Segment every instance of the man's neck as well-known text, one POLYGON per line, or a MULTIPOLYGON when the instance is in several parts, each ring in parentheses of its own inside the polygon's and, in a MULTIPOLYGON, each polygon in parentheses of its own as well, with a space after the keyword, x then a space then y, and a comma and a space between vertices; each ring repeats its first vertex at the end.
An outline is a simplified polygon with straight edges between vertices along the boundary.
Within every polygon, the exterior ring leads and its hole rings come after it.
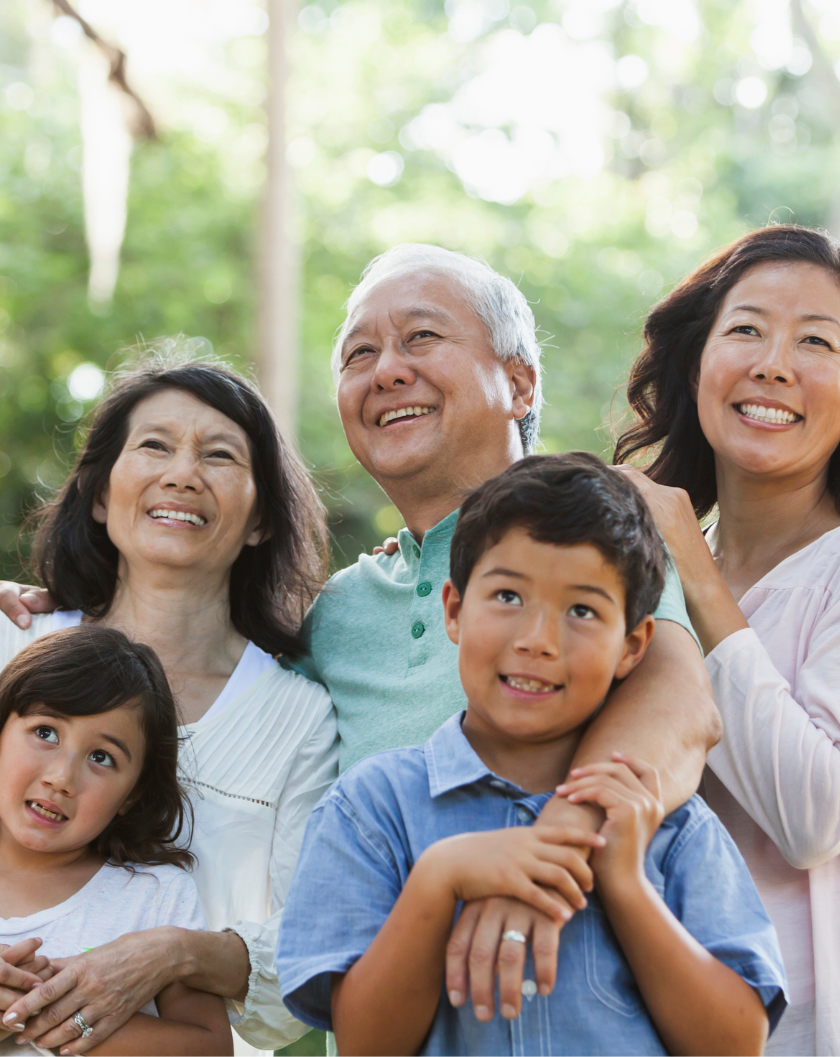
POLYGON ((469 707, 462 725, 463 733, 473 749, 489 770, 531 794, 550 793, 566 779, 575 752, 583 734, 583 728, 579 727, 547 742, 520 741, 471 721, 471 715, 469 707))

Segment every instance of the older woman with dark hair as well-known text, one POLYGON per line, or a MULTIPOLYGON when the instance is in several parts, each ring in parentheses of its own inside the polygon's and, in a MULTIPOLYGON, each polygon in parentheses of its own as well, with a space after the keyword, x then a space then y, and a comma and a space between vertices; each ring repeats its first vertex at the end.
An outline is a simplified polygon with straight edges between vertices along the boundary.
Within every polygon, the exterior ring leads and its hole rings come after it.
POLYGON ((645 348, 632 370, 627 394, 638 421, 617 441, 616 463, 640 454, 649 458, 644 473, 623 466, 645 493, 678 567, 692 621, 706 652, 706 664, 724 722, 724 739, 710 754, 705 794, 741 849, 779 935, 790 983, 791 1005, 766 1050, 772 1054, 840 1054, 840 636, 840 244, 824 233, 790 225, 753 231, 715 255, 652 309, 645 327, 645 348), (703 535, 698 523, 716 508, 718 517, 703 535))
MULTIPOLYGON (((60 610, 35 617, 27 631, 0 621, 0 665, 40 634, 85 620, 117 628, 156 649, 175 694, 182 717, 180 761, 195 812, 192 848, 197 860, 196 880, 213 933, 161 928, 133 934, 59 963, 58 972, 35 992, 8 1005, 11 1021, 26 1021, 25 1038, 75 1054, 100 1043, 165 986, 175 980, 226 998, 235 1030, 255 1047, 274 1050, 306 1031, 282 1006, 272 963, 280 914, 310 810, 337 774, 336 723, 325 689, 281 667, 273 657, 300 655, 299 623, 322 581, 325 535, 323 508, 299 459, 283 441, 266 403, 248 381, 215 362, 181 362, 169 351, 122 375, 97 408, 74 469, 58 497, 39 513, 34 564, 60 610), (92 1035, 81 1039, 76 1013, 92 1028, 92 1035)), ((0 985, 21 986, 24 979, 7 963, 0 985)))

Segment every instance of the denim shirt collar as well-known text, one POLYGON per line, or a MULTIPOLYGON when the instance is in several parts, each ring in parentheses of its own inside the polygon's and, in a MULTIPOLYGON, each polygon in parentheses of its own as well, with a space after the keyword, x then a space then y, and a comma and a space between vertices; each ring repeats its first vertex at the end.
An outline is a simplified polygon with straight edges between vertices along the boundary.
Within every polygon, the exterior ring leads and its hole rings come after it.
MULTIPOLYGON (((446 721, 425 744, 424 752, 429 779, 431 797, 435 798, 452 791, 484 780, 518 798, 534 798, 514 783, 498 776, 487 767, 473 749, 463 733, 462 724, 465 712, 461 711, 446 721)), ((546 794, 541 799, 549 799, 546 794)))

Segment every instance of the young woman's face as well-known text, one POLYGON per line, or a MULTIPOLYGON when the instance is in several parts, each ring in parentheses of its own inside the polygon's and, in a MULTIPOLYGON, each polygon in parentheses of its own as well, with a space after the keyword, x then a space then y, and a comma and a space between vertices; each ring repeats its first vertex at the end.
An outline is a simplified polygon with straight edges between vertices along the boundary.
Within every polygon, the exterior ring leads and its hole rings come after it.
POLYGON ((731 469, 767 480, 808 481, 824 473, 831 455, 840 441, 840 285, 830 273, 812 264, 773 262, 754 267, 728 292, 703 350, 695 389, 700 425, 715 454, 719 469, 731 469))
POLYGON ((107 526, 109 537, 129 566, 165 566, 195 569, 206 574, 226 574, 244 546, 259 544, 261 537, 256 510, 256 490, 247 435, 234 421, 185 392, 170 388, 140 402, 130 416, 126 443, 112 470, 107 488, 94 506, 94 518, 107 526))
POLYGON ((126 704, 103 714, 70 718, 40 708, 22 717, 13 712, 0 732, 0 847, 10 853, 13 845, 43 854, 65 854, 86 848, 129 803, 143 766, 145 745, 138 707, 126 704))

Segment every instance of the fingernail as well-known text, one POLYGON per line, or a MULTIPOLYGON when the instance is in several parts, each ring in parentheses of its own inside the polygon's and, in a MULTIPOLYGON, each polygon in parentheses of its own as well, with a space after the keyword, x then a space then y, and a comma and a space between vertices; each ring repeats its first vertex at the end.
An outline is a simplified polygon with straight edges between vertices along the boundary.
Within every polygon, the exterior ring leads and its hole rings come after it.
POLYGON ((502 1005, 501 1011, 504 1018, 510 1020, 516 1018, 516 1011, 514 1006, 507 1003, 502 1005))
POLYGON ((547 996, 552 992, 549 986, 545 984, 540 984, 538 989, 540 996, 547 996))
POLYGON ((64 1057, 69 1057, 67 1056, 71 1054, 71 1052, 68 1047, 60 1050, 60 1054, 64 1057))
POLYGON ((563 793, 566 789, 567 788, 567 784, 563 783, 565 784, 558 785, 556 788, 555 792, 559 794, 563 793))
POLYGON ((461 992, 452 989, 448 994, 451 1005, 455 1007, 459 1007, 463 1004, 464 998, 461 992))
POLYGON ((41 986, 41 982, 40 980, 35 982, 31 985, 31 990, 37 988, 41 986))
POLYGON ((478 1020, 486 1020, 490 1019, 491 1014, 490 1009, 486 1006, 480 1005, 475 1007, 475 1014, 478 1020))
POLYGON ((574 777, 580 775, 582 772, 582 768, 576 768, 570 771, 570 776, 574 777))
POLYGON ((13 1012, 8 1012, 3 1017, 3 1024, 10 1025, 16 1030, 22 1030, 24 1026, 22 1023, 16 1022, 17 1014, 13 1012))
POLYGON ((26 621, 27 619, 25 615, 21 614, 16 619, 16 623, 20 628, 25 629, 27 625, 26 621))
POLYGON ((17 1037, 15 1041, 18 1046, 20 1046, 25 1044, 29 1041, 28 1040, 22 1037, 17 1037))

